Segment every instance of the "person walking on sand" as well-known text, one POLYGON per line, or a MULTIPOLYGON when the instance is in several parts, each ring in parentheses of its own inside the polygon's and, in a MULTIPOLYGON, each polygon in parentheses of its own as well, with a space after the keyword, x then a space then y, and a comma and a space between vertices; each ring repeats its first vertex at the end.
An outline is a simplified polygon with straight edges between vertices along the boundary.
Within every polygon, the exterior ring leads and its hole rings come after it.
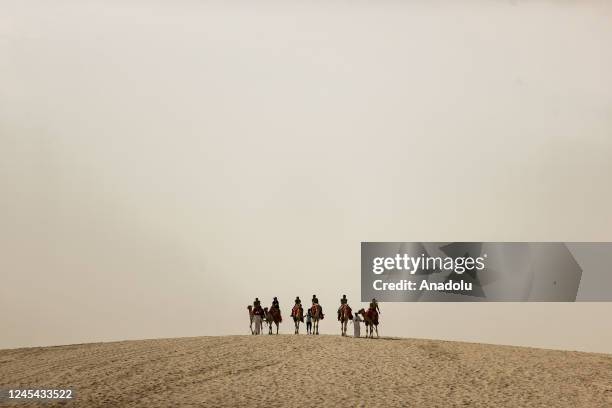
POLYGON ((354 316, 353 320, 354 328, 354 338, 359 338, 360 336, 360 322, 364 321, 360 318, 360 317, 358 313, 355 313, 354 316))
POLYGON ((256 335, 262 334, 262 324, 265 313, 260 304, 260 301, 256 298, 253 309, 253 314, 255 326, 254 333, 256 335))
POLYGON ((307 334, 312 334, 312 317, 311 310, 310 307, 307 311, 306 320, 307 334))

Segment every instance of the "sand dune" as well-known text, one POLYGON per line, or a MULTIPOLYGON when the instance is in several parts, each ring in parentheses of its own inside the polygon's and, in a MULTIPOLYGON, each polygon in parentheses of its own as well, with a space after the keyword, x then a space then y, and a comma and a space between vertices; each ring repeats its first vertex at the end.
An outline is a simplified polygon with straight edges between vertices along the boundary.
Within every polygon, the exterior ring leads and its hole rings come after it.
MULTIPOLYGON (((612 356, 608 355, 453 342, 407 339, 383 339, 375 340, 322 336, 268 335, 184 338, 118 342, 7 350, 0 350, 0 387, 74 387, 78 399, 69 405, 92 407, 112 406, 129 407, 209 406, 214 407, 338 406, 529 407, 612 407, 612 356)), ((42 406, 20 402, 18 406, 42 406)))

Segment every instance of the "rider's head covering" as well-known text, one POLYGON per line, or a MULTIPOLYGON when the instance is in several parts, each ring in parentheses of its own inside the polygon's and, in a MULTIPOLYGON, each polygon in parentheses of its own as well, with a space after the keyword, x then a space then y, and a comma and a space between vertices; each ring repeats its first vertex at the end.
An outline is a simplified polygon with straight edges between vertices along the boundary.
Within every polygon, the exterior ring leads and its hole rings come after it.
POLYGON ((275 300, 277 300, 277 297, 272 298, 275 300))

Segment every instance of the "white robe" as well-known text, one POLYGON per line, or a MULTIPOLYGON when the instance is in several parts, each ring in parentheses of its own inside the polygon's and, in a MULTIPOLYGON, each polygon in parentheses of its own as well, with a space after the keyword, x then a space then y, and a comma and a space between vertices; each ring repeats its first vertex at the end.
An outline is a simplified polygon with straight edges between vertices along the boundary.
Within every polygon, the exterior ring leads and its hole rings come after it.
POLYGON ((255 329, 254 331, 256 335, 260 334, 261 333, 262 325, 262 317, 258 315, 255 315, 254 317, 255 329))
POLYGON ((362 321, 357 313, 356 315, 355 313, 353 321, 354 329, 354 337, 356 338, 360 337, 360 322, 362 321))

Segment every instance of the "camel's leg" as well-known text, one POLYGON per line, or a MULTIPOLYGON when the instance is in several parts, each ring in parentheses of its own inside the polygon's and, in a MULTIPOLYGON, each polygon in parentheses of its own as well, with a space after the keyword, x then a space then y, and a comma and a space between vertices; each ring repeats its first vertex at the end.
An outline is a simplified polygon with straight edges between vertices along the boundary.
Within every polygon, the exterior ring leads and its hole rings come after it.
POLYGON ((276 323, 276 335, 278 335, 279 327, 279 323, 276 323))
POLYGON ((379 336, 377 326, 375 326, 375 327, 377 338, 379 338, 379 336))

